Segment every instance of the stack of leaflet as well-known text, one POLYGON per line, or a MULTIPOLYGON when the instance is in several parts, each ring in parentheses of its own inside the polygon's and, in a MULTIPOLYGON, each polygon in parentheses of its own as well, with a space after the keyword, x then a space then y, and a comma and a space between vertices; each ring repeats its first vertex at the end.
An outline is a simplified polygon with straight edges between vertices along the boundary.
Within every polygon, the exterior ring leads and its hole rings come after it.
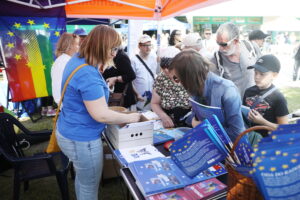
POLYGON ((203 171, 193 178, 186 176, 170 158, 155 158, 153 159, 133 162, 128 164, 129 168, 136 180, 136 184, 144 196, 148 196, 169 191, 181 188, 183 188, 188 185, 194 184, 207 179, 213 178, 226 173, 224 166, 220 163, 203 171))
POLYGON ((192 106, 192 110, 195 114, 198 120, 202 121, 206 119, 210 118, 214 115, 216 116, 221 123, 222 124, 224 124, 225 121, 224 112, 222 108, 218 107, 209 106, 199 103, 191 98, 189 100, 192 106))
POLYGON ((252 174, 253 178, 265 199, 273 199, 280 200, 293 199, 297 200, 300 199, 300 124, 292 124, 288 125, 280 125, 277 130, 272 132, 269 137, 263 138, 254 149, 253 159, 254 159, 252 174))
POLYGON ((176 140, 184 136, 185 134, 190 128, 186 127, 180 127, 176 128, 172 128, 168 129, 162 128, 154 131, 153 136, 153 144, 156 145, 164 143, 168 141, 175 140, 176 140))
POLYGON ((226 190, 227 186, 215 178, 205 180, 198 183, 187 186, 183 189, 179 189, 163 193, 150 196, 145 199, 149 200, 163 200, 170 199, 191 200, 209 200, 218 199, 226 196, 227 191, 226 190))
POLYGON ((190 130, 186 133, 184 137, 176 141, 172 144, 170 148, 170 152, 172 160, 176 163, 183 172, 190 177, 193 177, 202 171, 213 165, 222 161, 226 158, 230 163, 235 163, 239 165, 243 164, 243 166, 251 166, 252 161, 250 155, 253 152, 246 138, 241 141, 236 149, 234 158, 230 156, 230 150, 232 147, 232 143, 226 132, 218 119, 214 114, 212 117, 205 120, 200 124, 196 127, 190 130))
POLYGON ((146 145, 142 146, 139 146, 130 148, 126 148, 122 149, 114 150, 114 155, 119 159, 117 159, 120 163, 122 166, 127 167, 129 162, 130 163, 135 162, 135 161, 146 160, 159 157, 165 157, 162 153, 157 150, 154 146, 150 145, 146 145))

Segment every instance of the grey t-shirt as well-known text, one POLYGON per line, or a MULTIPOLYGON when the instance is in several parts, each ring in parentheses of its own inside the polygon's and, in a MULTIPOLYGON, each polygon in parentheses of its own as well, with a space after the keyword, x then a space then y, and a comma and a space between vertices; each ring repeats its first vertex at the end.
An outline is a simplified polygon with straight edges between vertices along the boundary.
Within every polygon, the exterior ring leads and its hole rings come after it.
MULTIPOLYGON (((221 58, 223 62, 224 72, 224 78, 228 79, 234 82, 238 89, 242 98, 246 89, 254 85, 255 85, 254 78, 254 70, 252 69, 247 69, 248 66, 250 66, 254 65, 256 61, 256 57, 253 57, 242 42, 240 44, 240 52, 241 50, 240 58, 240 62, 238 63, 230 61, 228 58, 221 53, 221 58)), ((217 62, 215 57, 214 56, 211 60, 212 64, 213 62, 217 67, 217 62)), ((217 74, 220 75, 219 71, 215 68, 210 70, 217 74)))

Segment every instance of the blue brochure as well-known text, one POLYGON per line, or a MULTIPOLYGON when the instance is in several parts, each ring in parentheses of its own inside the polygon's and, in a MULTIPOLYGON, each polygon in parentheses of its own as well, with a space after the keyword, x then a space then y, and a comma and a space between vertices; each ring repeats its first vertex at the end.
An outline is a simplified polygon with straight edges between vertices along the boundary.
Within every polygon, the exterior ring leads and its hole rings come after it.
POLYGON ((177 189, 205 180, 216 177, 223 174, 227 173, 223 165, 219 163, 203 171, 193 178, 186 176, 170 158, 155 158, 151 159, 142 161, 138 161, 128 164, 128 166, 134 176, 136 180, 136 183, 143 195, 146 196, 177 189))
POLYGON ((154 131, 153 136, 153 144, 155 145, 159 144, 164 143, 171 140, 176 140, 184 136, 186 131, 187 132, 190 128, 186 127, 177 127, 179 128, 164 129, 166 128, 159 129, 154 131))
POLYGON ((208 121, 212 126, 223 142, 225 144, 229 146, 227 147, 232 147, 232 142, 227 133, 220 122, 216 115, 211 115, 213 116, 207 119, 208 121))
MULTIPOLYGON (((255 163, 255 171, 253 175, 255 181, 257 185, 260 189, 265 199, 276 199, 280 200, 291 199, 300 199, 300 165, 299 161, 300 161, 299 153, 295 153, 288 156, 284 156, 280 155, 263 158, 256 157, 255 159, 260 161, 255 163)), ((298 152, 300 151, 300 148, 298 148, 298 152)))
POLYGON ((226 156, 228 156, 228 152, 224 145, 211 125, 208 121, 204 121, 196 127, 188 131, 184 137, 176 141, 171 145, 170 150, 171 158, 184 173, 190 177, 194 177, 202 171, 219 162, 225 159, 226 156))
POLYGON ((192 110, 196 115, 197 118, 201 121, 202 121, 213 116, 213 113, 218 118, 222 125, 225 121, 223 109, 219 107, 208 106, 201 104, 190 98, 189 100, 192 106, 192 110))
POLYGON ((282 125, 275 131, 271 132, 271 137, 263 138, 254 149, 253 159, 254 161, 253 165, 254 169, 250 172, 254 173, 252 177, 265 198, 266 199, 286 200, 289 199, 300 199, 300 134, 299 127, 295 126, 295 123, 290 125, 282 125))

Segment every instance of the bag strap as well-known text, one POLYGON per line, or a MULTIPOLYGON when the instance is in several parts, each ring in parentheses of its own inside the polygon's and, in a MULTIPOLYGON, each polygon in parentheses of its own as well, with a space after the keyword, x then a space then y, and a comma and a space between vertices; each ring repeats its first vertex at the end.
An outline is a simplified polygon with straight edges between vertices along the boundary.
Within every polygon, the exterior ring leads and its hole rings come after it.
POLYGON ((220 54, 220 51, 216 51, 214 54, 214 56, 217 62, 217 68, 220 73, 220 76, 223 77, 224 75, 224 71, 225 71, 223 66, 223 62, 222 58, 220 54))
POLYGON ((247 49, 249 53, 252 57, 257 57, 257 55, 255 49, 250 41, 242 40, 242 41, 247 49))
POLYGON ((87 64, 83 64, 79 66, 74 70, 72 72, 67 79, 65 83, 62 91, 61 96, 56 112, 56 114, 53 120, 53 130, 56 129, 56 124, 60 110, 64 96, 67 86, 73 76, 77 71, 85 66, 89 65, 87 64))
POLYGON ((153 72, 149 69, 149 67, 147 65, 137 53, 136 56, 142 63, 150 74, 152 77, 154 81, 155 79, 153 72))
POLYGON ((127 83, 124 88, 123 92, 123 96, 125 96, 127 92, 129 83, 127 83))
POLYGON ((274 86, 274 87, 261 96, 259 96, 251 106, 250 109, 254 109, 256 106, 258 104, 268 96, 274 92, 274 91, 278 89, 274 86))

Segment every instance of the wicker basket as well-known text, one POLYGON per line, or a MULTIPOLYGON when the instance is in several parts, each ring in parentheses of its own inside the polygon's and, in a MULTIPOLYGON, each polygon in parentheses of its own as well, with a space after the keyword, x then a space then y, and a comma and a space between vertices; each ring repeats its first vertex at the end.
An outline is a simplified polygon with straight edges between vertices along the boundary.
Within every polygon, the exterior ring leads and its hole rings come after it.
MULTIPOLYGON (((228 176, 227 187, 228 187, 227 200, 262 200, 264 199, 257 188, 254 182, 251 178, 245 176, 239 173, 228 163, 226 163, 226 168, 228 172, 228 176)), ((267 130, 271 131, 274 130, 269 127, 265 126, 256 126, 251 128, 250 128, 241 133, 236 139, 232 148, 230 154, 233 157, 235 149, 240 139, 246 134, 252 131, 259 130, 267 130)))

